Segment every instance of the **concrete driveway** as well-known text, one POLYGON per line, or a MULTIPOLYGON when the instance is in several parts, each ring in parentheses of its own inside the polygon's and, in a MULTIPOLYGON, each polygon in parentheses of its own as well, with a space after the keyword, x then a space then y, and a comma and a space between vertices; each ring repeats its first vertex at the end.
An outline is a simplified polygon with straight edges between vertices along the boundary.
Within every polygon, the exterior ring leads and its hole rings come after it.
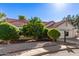
POLYGON ((78 50, 79 46, 69 46, 63 45, 59 45, 57 46, 52 46, 40 48, 34 49, 27 51, 23 52, 20 56, 37 56, 48 55, 52 55, 49 53, 53 53, 51 54, 58 52, 66 50, 71 51, 73 51, 71 50, 77 48, 78 50))
POLYGON ((67 50, 61 51, 54 53, 49 53, 41 56, 79 56, 79 49, 72 49, 69 51, 67 50))
POLYGON ((51 46, 54 46, 58 44, 54 42, 28 42, 26 43, 20 43, 14 44, 4 45, 0 45, 0 55, 8 54, 8 53, 20 51, 25 50, 29 50, 39 48, 49 46, 53 45, 51 46))
MULTIPOLYGON (((52 52, 64 49, 68 48, 66 47, 73 48, 79 48, 79 40, 72 39, 74 40, 70 39, 72 40, 67 40, 70 44, 66 43, 66 45, 63 44, 65 43, 61 41, 60 44, 58 41, 57 43, 53 42, 32 42, 22 43, 14 44, 4 45, 0 45, 0 55, 11 55, 12 52, 23 51, 24 50, 23 54, 22 52, 21 55, 18 56, 25 56, 29 55, 27 56, 32 55, 41 55, 52 52), (71 44, 72 42, 74 44, 71 44)), ((12 55, 14 55, 13 53, 12 55)))

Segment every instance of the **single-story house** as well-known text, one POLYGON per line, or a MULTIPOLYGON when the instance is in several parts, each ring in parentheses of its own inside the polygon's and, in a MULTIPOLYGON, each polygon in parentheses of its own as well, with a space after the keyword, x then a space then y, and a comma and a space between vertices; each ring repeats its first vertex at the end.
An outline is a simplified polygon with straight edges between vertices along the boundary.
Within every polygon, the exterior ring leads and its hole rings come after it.
POLYGON ((52 24, 49 26, 46 27, 50 29, 53 28, 55 28, 59 30, 61 34, 60 38, 64 38, 64 36, 65 34, 67 38, 72 38, 76 37, 77 28, 76 30, 75 27, 70 23, 66 20, 62 20, 64 21, 57 22, 54 24, 52 24), (65 33, 64 34, 64 32, 65 32, 65 33))
MULTIPOLYGON (((60 38, 64 38, 64 30, 66 33, 67 38, 74 38, 76 36, 77 30, 76 28, 75 30, 75 28, 72 24, 65 20, 63 20, 59 22, 50 21, 48 22, 42 22, 46 25, 44 26, 50 29, 53 28, 55 28, 60 31, 61 35, 60 38)), ((18 27, 22 27, 24 25, 28 23, 28 20, 19 20, 15 19, 7 18, 7 22, 8 22, 18 27)))

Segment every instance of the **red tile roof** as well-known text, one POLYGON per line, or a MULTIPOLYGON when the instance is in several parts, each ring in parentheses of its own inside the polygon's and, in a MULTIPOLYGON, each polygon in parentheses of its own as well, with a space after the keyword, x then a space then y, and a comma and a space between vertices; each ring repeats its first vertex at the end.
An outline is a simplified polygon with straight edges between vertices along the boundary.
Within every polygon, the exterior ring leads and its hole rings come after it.
POLYGON ((7 18, 7 22, 8 22, 18 27, 20 27, 26 24, 27 24, 28 20, 21 20, 15 19, 7 18))
POLYGON ((46 27, 49 28, 55 28, 59 26, 65 22, 66 22, 70 23, 68 21, 62 20, 62 21, 52 24, 49 26, 46 27))
POLYGON ((46 27, 49 27, 55 24, 55 22, 53 21, 49 21, 51 22, 47 22, 46 27))
MULTIPOLYGON (((7 22, 8 22, 18 27, 20 27, 28 23, 28 20, 21 20, 9 18, 7 18, 7 22)), ((54 28, 62 24, 64 21, 59 22, 55 23, 54 21, 50 21, 48 22, 43 22, 47 28, 53 28, 54 26, 54 28)))

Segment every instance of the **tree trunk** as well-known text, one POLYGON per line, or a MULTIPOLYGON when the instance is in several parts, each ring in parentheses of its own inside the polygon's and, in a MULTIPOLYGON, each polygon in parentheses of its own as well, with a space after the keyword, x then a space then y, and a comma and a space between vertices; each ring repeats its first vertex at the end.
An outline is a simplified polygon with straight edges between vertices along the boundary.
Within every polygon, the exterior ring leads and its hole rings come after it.
POLYGON ((57 39, 55 39, 55 42, 57 42, 57 39))
POLYGON ((10 44, 10 40, 8 40, 7 42, 8 46, 10 44))

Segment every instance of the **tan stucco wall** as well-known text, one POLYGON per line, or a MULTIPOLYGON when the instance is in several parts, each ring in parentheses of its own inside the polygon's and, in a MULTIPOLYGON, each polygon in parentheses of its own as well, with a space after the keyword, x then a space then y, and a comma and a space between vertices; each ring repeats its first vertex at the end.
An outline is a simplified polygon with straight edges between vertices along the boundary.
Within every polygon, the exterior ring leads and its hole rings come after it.
POLYGON ((57 27, 57 30, 58 28, 61 34, 60 38, 64 38, 64 31, 62 30, 65 30, 69 32, 69 36, 66 37, 68 38, 72 38, 76 36, 76 31, 74 27, 69 23, 64 22, 64 23, 57 27))
MULTIPOLYGON (((69 30, 68 33, 69 31, 69 36, 66 37, 68 38, 72 38, 76 36, 76 30, 69 30)), ((59 30, 61 34, 60 38, 64 38, 64 31, 61 31, 59 30)))
POLYGON ((64 23, 60 25, 57 27, 55 28, 59 30, 61 34, 60 38, 64 38, 64 31, 62 30, 67 30, 69 32, 69 36, 66 37, 68 38, 72 38, 76 36, 76 29, 73 27, 75 26, 73 26, 69 23, 64 22, 64 23))

